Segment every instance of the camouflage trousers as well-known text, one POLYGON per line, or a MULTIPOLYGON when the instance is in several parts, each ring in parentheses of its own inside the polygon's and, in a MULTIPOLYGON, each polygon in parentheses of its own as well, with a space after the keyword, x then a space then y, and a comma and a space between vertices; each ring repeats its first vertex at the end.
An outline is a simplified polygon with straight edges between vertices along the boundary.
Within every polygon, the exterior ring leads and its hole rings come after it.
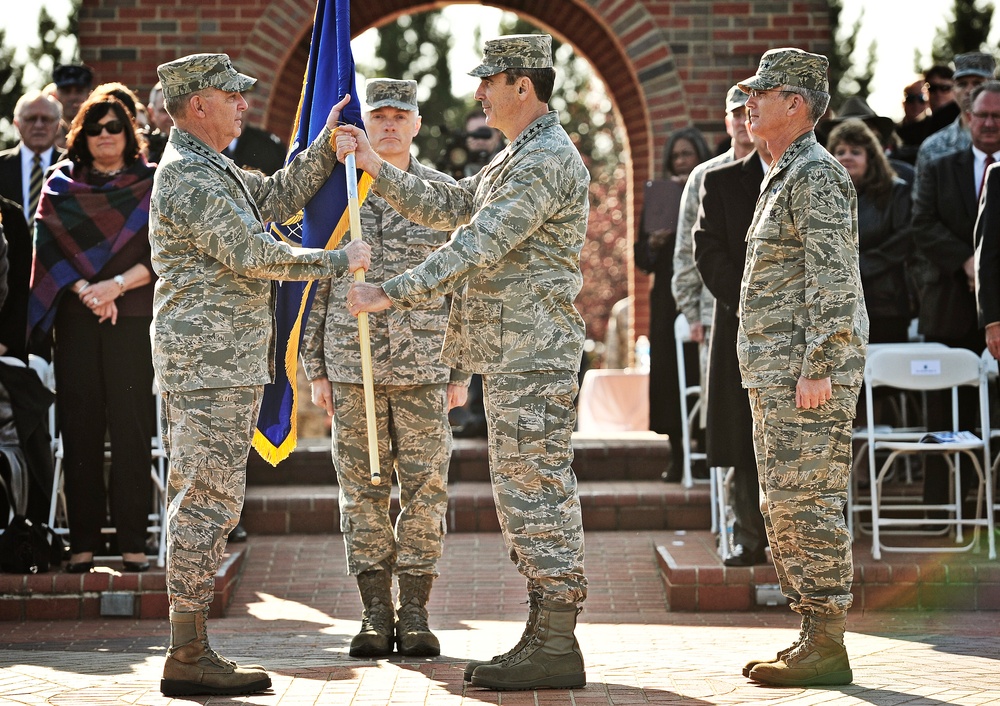
POLYGON ((228 535, 238 522, 245 498, 246 468, 253 431, 260 408, 263 386, 249 386, 161 393, 164 444, 169 458, 167 524, 167 563, 166 580, 171 609, 182 612, 193 612, 208 609, 214 595, 214 578, 221 564, 228 535))
POLYGON ((790 599, 792 609, 799 613, 832 614, 847 611, 852 603, 851 589, 853 570, 851 539, 844 515, 852 456, 851 439, 858 389, 834 385, 832 399, 817 409, 799 409, 795 407, 795 389, 780 387, 751 388, 749 392, 753 415, 754 441, 759 480, 763 491, 761 506, 766 532, 782 593, 790 599))
POLYGON ((376 486, 371 483, 363 386, 333 382, 332 387, 334 410, 332 437, 332 454, 340 488, 340 512, 349 570, 353 576, 375 567, 398 573, 437 575, 436 564, 442 553, 448 500, 447 477, 452 445, 451 429, 447 414, 447 384, 407 385, 375 385, 375 401, 382 483, 376 486), (394 529, 390 517, 390 495, 393 470, 399 487, 401 510, 394 529))
POLYGON ((484 401, 489 435, 489 461, 494 498, 506 547, 519 572, 526 577, 529 591, 539 589, 545 599, 579 604, 586 599, 587 583, 584 573, 584 534, 576 477, 571 465, 573 458, 571 436, 576 420, 575 398, 578 388, 576 372, 483 374, 484 401))

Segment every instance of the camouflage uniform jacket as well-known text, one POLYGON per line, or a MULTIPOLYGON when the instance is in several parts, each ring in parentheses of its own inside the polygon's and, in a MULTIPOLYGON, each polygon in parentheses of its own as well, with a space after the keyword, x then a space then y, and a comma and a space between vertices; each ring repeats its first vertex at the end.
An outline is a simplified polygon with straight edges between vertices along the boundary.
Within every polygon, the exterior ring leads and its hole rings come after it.
POLYGON ((812 130, 796 139, 766 173, 748 237, 748 253, 741 286, 738 352, 744 387, 795 386, 800 375, 813 380, 831 377, 834 385, 857 386, 862 382, 868 326, 859 268, 859 241, 856 192, 846 171, 817 141, 812 130))
MULTIPOLYGON (((454 371, 439 361, 449 315, 450 297, 440 296, 409 310, 394 309, 368 314, 375 384, 404 385, 468 381, 469 374, 454 371)), ((357 318, 350 314, 345 305, 347 293, 354 280, 353 275, 336 279, 318 281, 314 301, 303 336, 301 355, 308 379, 326 378, 339 383, 362 384, 362 378, 357 318)), ((436 249, 448 241, 451 233, 433 229, 408 221, 379 196, 370 193, 360 208, 363 237, 372 247, 371 266, 366 276, 369 281, 382 282, 420 264, 436 249)), ((451 177, 421 164, 411 156, 408 171, 420 178, 455 183, 451 177)))
POLYGON ((417 267, 384 283, 382 288, 396 305, 406 309, 456 290, 442 357, 450 366, 477 373, 505 373, 579 370, 585 333, 584 321, 573 303, 582 285, 579 257, 585 239, 589 212, 589 172, 553 110, 533 122, 477 175, 463 179, 456 185, 421 180, 386 163, 375 180, 375 189, 408 218, 440 230, 457 228, 450 241, 417 267))
POLYGON ((969 148, 972 144, 971 133, 969 129, 962 124, 961 115, 950 124, 929 136, 920 146, 915 166, 915 174, 911 189, 911 192, 914 196, 919 193, 919 184, 922 174, 926 174, 927 165, 941 156, 969 148))
POLYGON ((153 300, 153 364, 161 391, 189 391, 194 389, 260 385, 272 382, 274 369, 274 279, 301 280, 325 277, 346 272, 348 259, 344 252, 294 247, 274 239, 265 229, 265 221, 283 221, 297 213, 328 177, 336 163, 327 129, 285 169, 271 177, 238 169, 233 162, 187 132, 172 127, 167 147, 156 172, 151 200, 149 233, 152 249, 152 265, 158 277, 153 300))
POLYGON ((679 311, 691 322, 701 321, 705 326, 711 326, 715 300, 710 291, 703 281, 695 263, 693 234, 698 222, 698 215, 701 198, 701 189, 705 173, 708 169, 732 162, 735 158, 735 151, 731 148, 724 153, 695 166, 687 179, 681 198, 681 209, 678 221, 675 243, 673 271, 671 287, 679 311))

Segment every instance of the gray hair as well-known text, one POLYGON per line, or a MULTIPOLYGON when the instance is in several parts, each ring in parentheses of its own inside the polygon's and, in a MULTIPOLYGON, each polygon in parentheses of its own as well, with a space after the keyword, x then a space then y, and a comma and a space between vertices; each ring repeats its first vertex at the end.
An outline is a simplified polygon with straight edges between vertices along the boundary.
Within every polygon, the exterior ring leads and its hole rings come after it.
POLYGON ((61 120, 62 116, 62 104, 53 96, 40 90, 34 90, 26 93, 19 98, 15 105, 14 112, 14 117, 18 118, 25 107, 30 104, 43 99, 49 106, 53 114, 57 119, 61 120))
POLYGON ((804 100, 808 109, 810 118, 814 126, 815 126, 825 113, 829 105, 830 99, 830 94, 825 92, 798 87, 783 86, 781 90, 785 92, 800 95, 804 100))

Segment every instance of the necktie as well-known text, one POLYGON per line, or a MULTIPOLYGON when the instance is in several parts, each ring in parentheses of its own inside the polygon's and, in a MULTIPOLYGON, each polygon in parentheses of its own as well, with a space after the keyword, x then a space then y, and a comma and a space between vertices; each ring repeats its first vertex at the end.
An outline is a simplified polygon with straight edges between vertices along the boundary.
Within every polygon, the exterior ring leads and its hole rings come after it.
POLYGON ((984 167, 983 176, 980 182, 977 200, 981 199, 983 190, 985 185, 988 171, 991 165, 995 164, 995 160, 991 154, 987 154, 984 163, 984 167))
POLYGON ((37 209, 41 191, 43 179, 43 171, 41 165, 41 155, 35 154, 30 178, 29 189, 28 219, 29 223, 33 223, 37 209))

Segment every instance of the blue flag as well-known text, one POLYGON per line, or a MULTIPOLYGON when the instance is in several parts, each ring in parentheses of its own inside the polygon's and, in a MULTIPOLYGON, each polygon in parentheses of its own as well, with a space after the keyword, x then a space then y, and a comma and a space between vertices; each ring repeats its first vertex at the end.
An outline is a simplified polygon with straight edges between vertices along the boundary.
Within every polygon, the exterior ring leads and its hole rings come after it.
MULTIPOLYGON (((294 139, 286 159, 286 164, 315 139, 323 129, 332 106, 349 92, 351 100, 341 113, 340 122, 363 127, 355 82, 355 67, 350 42, 350 0, 319 0, 316 10, 309 57, 294 130, 294 139)), ((288 456, 296 446, 297 422, 296 370, 301 334, 311 304, 314 289, 311 282, 278 282, 275 317, 277 329, 275 382, 266 386, 253 442, 254 447, 264 459, 275 465, 288 456)), ((283 224, 271 224, 276 237, 307 247, 334 248, 348 229, 347 198, 345 166, 338 163, 332 175, 306 206, 299 220, 283 224)), ((370 178, 363 178, 359 188, 359 199, 366 191, 370 178)))

